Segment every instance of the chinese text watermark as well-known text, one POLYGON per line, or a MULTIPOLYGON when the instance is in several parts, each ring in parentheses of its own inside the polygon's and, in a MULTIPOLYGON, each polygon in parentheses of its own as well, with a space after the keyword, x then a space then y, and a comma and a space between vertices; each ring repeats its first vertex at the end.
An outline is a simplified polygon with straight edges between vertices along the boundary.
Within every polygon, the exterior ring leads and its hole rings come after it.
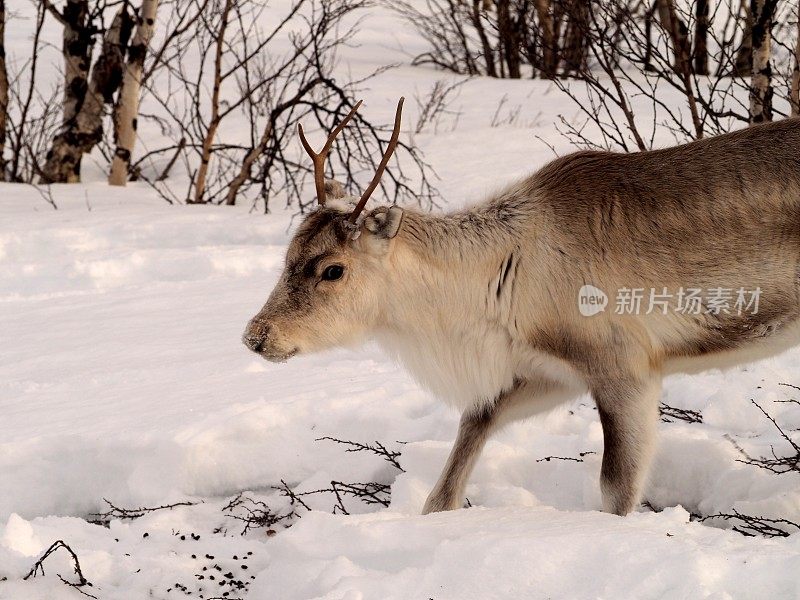
MULTIPOLYGON (((737 315, 749 314, 754 315, 758 313, 761 290, 759 286, 754 289, 713 287, 705 288, 682 287, 672 291, 666 287, 658 288, 630 288, 624 287, 617 289, 613 305, 613 313, 619 315, 667 314, 671 311, 680 314, 694 315, 707 314, 720 315, 724 314, 737 315)), ((582 316, 591 316, 604 312, 609 305, 609 296, 601 289, 592 285, 585 285, 580 288, 578 295, 578 306, 582 316)))

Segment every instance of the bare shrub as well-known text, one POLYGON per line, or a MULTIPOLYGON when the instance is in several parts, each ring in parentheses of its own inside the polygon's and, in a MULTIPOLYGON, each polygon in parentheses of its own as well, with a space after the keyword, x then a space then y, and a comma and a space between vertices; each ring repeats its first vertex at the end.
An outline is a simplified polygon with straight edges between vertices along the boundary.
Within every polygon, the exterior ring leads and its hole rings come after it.
MULTIPOLYGON (((6 71, 8 83, 8 91, 6 119, 6 148, 8 158, 3 159, 2 180, 10 182, 31 183, 38 180, 51 140, 59 124, 59 86, 44 88, 40 80, 40 64, 45 43, 42 37, 47 10, 45 4, 37 3, 30 49, 22 55, 6 55, 6 71)), ((5 16, 7 23, 18 17, 7 12, 5 16)))
MULTIPOLYGON (((775 429, 788 448, 788 452, 777 453, 774 446, 770 446, 771 456, 764 456, 754 457, 749 454, 739 445, 731 440, 735 447, 744 458, 736 460, 742 463, 754 466, 779 476, 800 473, 800 446, 771 414, 751 398, 751 403, 757 407, 775 429)), ((730 512, 722 512, 700 518, 701 521, 712 520, 721 520, 731 523, 733 530, 746 536, 760 535, 766 537, 787 537, 800 531, 800 524, 784 517, 767 517, 759 515, 749 515, 734 509, 730 512)), ((796 404, 800 407, 800 401, 792 399, 777 402, 796 404)), ((780 385, 800 390, 800 387, 790 384, 780 383, 780 385)))
POLYGON ((444 117, 450 117, 452 121, 451 130, 456 128, 461 113, 448 108, 458 95, 460 88, 470 80, 463 79, 451 82, 437 80, 425 95, 415 94, 415 100, 417 107, 418 117, 413 129, 413 134, 418 134, 427 129, 432 128, 434 133, 438 133, 444 117))
POLYGON ((789 453, 777 454, 774 447, 770 448, 771 456, 767 457, 752 457, 739 447, 740 452, 746 457, 740 460, 740 462, 758 467, 779 475, 790 473, 800 473, 800 444, 794 441, 781 425, 760 405, 755 400, 751 400, 752 404, 756 406, 761 412, 770 422, 789 448, 789 453))
POLYGON ((457 0, 426 0, 423 7, 416 3, 401 1, 392 2, 393 8, 412 26, 417 30, 430 46, 430 50, 414 58, 413 64, 418 65, 430 64, 442 69, 461 74, 474 75, 485 74, 496 75, 494 55, 496 40, 490 41, 486 28, 490 26, 487 18, 488 12, 482 8, 481 2, 457 0))
MULTIPOLYGON (((283 194, 289 203, 303 211, 311 200, 304 192, 310 167, 303 159, 295 136, 297 124, 302 121, 308 130, 314 124, 324 131, 350 110, 363 80, 338 84, 332 76, 339 48, 350 40, 356 28, 344 28, 343 21, 369 5, 369 0, 294 0, 279 21, 264 19, 265 4, 251 0, 190 0, 170 19, 182 25, 154 50, 157 66, 148 73, 145 85, 151 98, 160 106, 160 116, 144 116, 157 121, 171 142, 149 151, 135 163, 135 175, 149 182, 172 202, 235 204, 243 198, 268 210, 273 196, 283 194), (176 190, 159 176, 166 160, 183 164, 190 177, 188 191, 176 190), (236 114, 247 121, 247 138, 229 134, 223 124, 236 114), (193 56, 208 68, 193 69, 185 57, 193 56)), ((355 189, 359 175, 374 171, 375 150, 385 141, 386 129, 358 115, 334 151, 345 187, 355 189)), ((401 150, 382 187, 390 200, 431 204, 437 196, 428 167, 412 144, 400 143, 401 150), (403 168, 415 170, 413 178, 403 168)))
MULTIPOLYGON (((290 527, 305 513, 312 510, 309 502, 313 499, 330 502, 330 510, 335 514, 350 514, 352 507, 347 501, 354 500, 363 504, 388 507, 391 499, 391 481, 347 482, 333 480, 325 487, 303 491, 281 479, 280 485, 274 485, 270 487, 288 502, 288 506, 276 507, 245 493, 240 493, 233 497, 222 509, 224 514, 242 524, 241 536, 256 530, 266 530, 267 536, 276 535, 279 526, 284 529, 290 527)), ((391 450, 384 444, 378 441, 368 443, 346 440, 325 436, 315 441, 328 441, 344 446, 346 452, 365 452, 379 457, 388 463, 399 472, 404 472, 399 462, 400 452, 396 450, 391 450)), ((219 527, 217 532, 223 531, 223 527, 219 527)))
MULTIPOLYGON (((621 0, 591 0, 585 36, 589 41, 589 68, 576 70, 577 82, 559 80, 555 83, 573 102, 582 117, 574 120, 561 117, 561 133, 580 148, 614 149, 626 151, 650 149, 655 146, 659 129, 667 130, 675 142, 685 142, 729 131, 735 127, 772 118, 771 90, 775 78, 784 80, 782 96, 789 95, 797 32, 779 23, 790 15, 788 2, 774 2, 764 6, 773 13, 763 18, 770 23, 753 26, 752 17, 741 0, 726 0, 710 4, 702 0, 686 3, 658 0, 650 7, 621 0), (666 99, 676 94, 681 100, 677 104, 666 99), (771 34, 768 41, 763 40, 765 26, 771 34), (761 44, 760 52, 752 52, 753 43, 761 44), (771 39, 773 51, 764 50, 771 39)), ((774 109, 775 115, 783 115, 786 111, 774 109)))
POLYGON ((414 64, 429 64, 455 73, 506 78, 520 78, 527 75, 554 79, 560 72, 567 74, 584 64, 587 58, 588 42, 584 35, 584 22, 587 18, 587 3, 583 0, 499 0, 492 2, 480 0, 426 0, 425 4, 396 0, 391 5, 426 40, 430 49, 414 58, 414 64))

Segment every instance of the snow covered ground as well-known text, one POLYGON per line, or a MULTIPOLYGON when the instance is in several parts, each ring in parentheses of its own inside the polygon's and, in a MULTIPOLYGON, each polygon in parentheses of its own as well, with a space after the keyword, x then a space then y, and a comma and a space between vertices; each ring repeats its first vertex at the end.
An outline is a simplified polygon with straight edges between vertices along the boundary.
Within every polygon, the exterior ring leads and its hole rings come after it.
MULTIPOLYGON (((469 509, 423 517, 417 515, 449 451, 459 418, 371 347, 335 351, 274 366, 248 353, 238 340, 246 322, 262 304, 280 270, 284 248, 297 221, 288 212, 264 216, 239 208, 168 206, 146 187, 109 190, 98 171, 80 186, 54 186, 55 210, 31 187, 0 184, 0 598, 17 600, 81 598, 56 576, 75 582, 68 553, 61 549, 45 561, 46 576, 22 580, 37 558, 57 539, 72 547, 91 586, 82 590, 103 599, 211 597, 265 599, 722 598, 800 598, 800 535, 770 539, 741 536, 720 520, 700 522, 690 516, 732 512, 800 520, 800 476, 776 475, 739 462, 738 445, 754 456, 790 450, 769 421, 749 401, 754 398, 788 429, 800 428, 800 407, 784 401, 800 393, 779 383, 800 384, 800 350, 735 371, 669 378, 663 399, 672 406, 702 411, 704 423, 662 423, 660 447, 646 497, 651 506, 624 518, 601 513, 598 480, 602 435, 596 413, 588 397, 545 417, 509 427, 489 443, 468 487, 469 509), (345 494, 339 506, 335 493, 305 494, 293 507, 297 515, 242 534, 248 509, 262 516, 267 505, 278 518, 292 510, 281 483, 299 494, 329 488, 332 482, 391 484, 391 505, 367 504, 345 494), (192 502, 196 504, 151 512, 135 520, 110 519, 107 527, 87 522, 110 508, 103 499, 123 508, 192 502), (384 445, 399 453, 401 470, 369 452, 351 452, 326 437, 384 445)), ((470 202, 546 162, 553 154, 537 135, 565 154, 570 148, 553 127, 557 116, 572 110, 558 91, 543 81, 477 81, 466 83, 453 107, 461 113, 456 126, 415 136, 437 173, 449 208, 470 202), (492 118, 503 95, 520 116, 494 128, 492 118)), ((420 49, 421 40, 384 10, 376 10, 365 20, 358 47, 346 50, 341 68, 359 74, 385 62, 403 61, 420 49)), ((365 110, 389 120, 397 95, 425 91, 444 74, 403 65, 378 77, 366 92, 365 110)), ((414 103, 407 103, 407 123, 415 122, 414 103)))

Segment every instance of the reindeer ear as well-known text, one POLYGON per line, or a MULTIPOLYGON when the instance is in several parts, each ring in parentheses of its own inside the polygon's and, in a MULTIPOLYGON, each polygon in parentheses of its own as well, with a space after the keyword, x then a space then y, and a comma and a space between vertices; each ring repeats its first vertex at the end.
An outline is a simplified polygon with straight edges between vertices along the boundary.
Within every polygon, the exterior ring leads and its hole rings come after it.
POLYGON ((380 207, 371 212, 364 220, 364 228, 371 233, 379 237, 386 239, 391 239, 395 237, 399 231, 403 220, 404 212, 399 206, 393 206, 388 208, 384 207, 380 207))
POLYGON ((327 198, 332 199, 340 199, 346 196, 343 184, 336 180, 325 180, 324 188, 327 198))

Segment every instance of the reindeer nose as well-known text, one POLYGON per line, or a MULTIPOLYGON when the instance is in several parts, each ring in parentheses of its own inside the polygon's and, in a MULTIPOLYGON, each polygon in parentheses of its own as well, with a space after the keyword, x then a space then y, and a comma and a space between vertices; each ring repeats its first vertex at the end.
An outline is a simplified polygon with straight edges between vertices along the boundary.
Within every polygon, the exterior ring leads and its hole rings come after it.
POLYGON ((270 325, 258 322, 254 322, 249 325, 248 328, 243 336, 243 343, 251 350, 259 354, 263 349, 270 330, 270 325))

